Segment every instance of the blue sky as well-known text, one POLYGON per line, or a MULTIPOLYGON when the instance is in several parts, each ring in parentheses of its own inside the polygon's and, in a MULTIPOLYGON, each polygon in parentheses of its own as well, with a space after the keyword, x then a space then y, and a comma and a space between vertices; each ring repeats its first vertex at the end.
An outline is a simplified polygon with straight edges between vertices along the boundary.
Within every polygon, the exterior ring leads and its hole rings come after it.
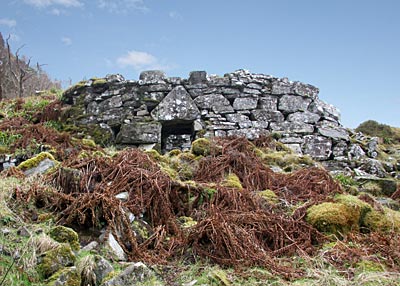
POLYGON ((342 114, 342 123, 347 127, 356 127, 360 123, 369 119, 400 127, 400 91, 400 1, 396 0, 325 0, 224 0, 90 0, 0 0, 0 30, 6 38, 10 34, 13 49, 23 46, 22 53, 32 58, 33 62, 46 64, 45 69, 52 77, 62 80, 75 82, 87 78, 104 76, 110 73, 120 73, 128 79, 137 79, 141 70, 162 69, 170 76, 187 77, 191 70, 205 70, 210 74, 221 75, 242 68, 258 73, 264 73, 312 84, 320 88, 320 99, 339 107, 342 114))

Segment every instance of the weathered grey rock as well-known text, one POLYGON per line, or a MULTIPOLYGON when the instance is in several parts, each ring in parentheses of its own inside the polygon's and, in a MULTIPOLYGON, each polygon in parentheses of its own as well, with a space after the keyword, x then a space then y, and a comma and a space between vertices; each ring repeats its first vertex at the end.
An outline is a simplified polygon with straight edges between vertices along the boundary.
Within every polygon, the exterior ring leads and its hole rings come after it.
POLYGON ((107 82, 111 83, 115 83, 124 82, 125 80, 125 79, 122 75, 118 74, 110 74, 112 75, 108 75, 104 78, 108 81, 107 82))
POLYGON ((361 188, 362 190, 367 192, 372 193, 377 196, 379 195, 383 195, 389 197, 391 197, 393 194, 397 189, 397 181, 393 179, 389 178, 380 178, 370 174, 362 174, 362 176, 359 176, 358 172, 363 173, 363 171, 361 170, 355 169, 356 175, 355 179, 359 184, 360 182, 361 188))
POLYGON ((317 87, 299 82, 295 82, 294 85, 294 89, 293 87, 294 94, 299 95, 305 97, 309 97, 313 99, 316 99, 318 95, 319 91, 319 90, 317 87))
POLYGON ((303 111, 305 112, 299 112, 293 113, 288 115, 287 120, 293 122, 302 122, 315 124, 316 123, 319 121, 320 117, 318 114, 312 113, 308 111, 303 111))
POLYGON ((276 80, 272 83, 271 92, 272 94, 276 95, 291 94, 293 91, 293 87, 291 83, 285 78, 284 79, 276 80))
POLYGON ((299 155, 303 155, 302 148, 300 144, 286 144, 286 146, 290 148, 295 154, 299 155))
POLYGON ((184 151, 190 150, 191 146, 191 135, 189 134, 172 134, 168 136, 167 136, 165 140, 165 148, 166 149, 162 150, 167 152, 172 150, 177 149, 184 151))
MULTIPOLYGON (((267 129, 269 126, 269 122, 265 121, 251 121, 251 125, 249 127, 251 127, 263 129, 267 129)), ((243 127, 248 125, 245 125, 241 122, 239 122, 239 126, 242 128, 247 128, 247 127, 243 127)))
POLYGON ((126 261, 127 259, 127 255, 117 241, 112 233, 109 233, 108 238, 105 242, 105 246, 111 251, 113 256, 120 261, 126 261))
POLYGON ((340 141, 334 145, 333 148, 333 155, 335 158, 338 157, 342 157, 347 155, 346 152, 348 150, 348 146, 346 142, 344 141, 340 141))
POLYGON ((317 98, 309 105, 309 111, 316 113, 323 117, 323 118, 332 120, 333 121, 339 121, 340 119, 340 110, 332 105, 328 104, 317 98))
POLYGON ((318 127, 318 133, 323 136, 331 138, 335 140, 342 140, 349 141, 350 139, 347 130, 341 127, 318 127))
POLYGON ((129 286, 137 285, 138 283, 147 281, 151 281, 153 286, 160 285, 165 285, 158 281, 155 273, 144 264, 142 262, 138 262, 130 265, 121 273, 117 276, 100 285, 103 286, 120 286, 124 285, 129 286))
POLYGON ((207 95, 203 95, 196 98, 195 97, 195 102, 198 108, 210 110, 212 110, 216 113, 233 113, 234 111, 233 107, 230 104, 230 103, 223 95, 219 94, 211 94, 207 95))
POLYGON ((289 133, 308 134, 312 134, 314 131, 314 126, 310 124, 299 122, 294 122, 284 121, 282 122, 272 122, 270 123, 270 127, 273 131, 289 133))
POLYGON ((379 138, 375 137, 373 137, 369 140, 368 144, 367 149, 368 147, 368 151, 367 153, 370 158, 376 158, 378 155, 378 142, 379 138))
POLYGON ((254 140, 254 139, 258 138, 263 135, 267 136, 270 134, 269 131, 268 131, 264 129, 252 128, 246 128, 248 129, 243 129, 231 130, 227 131, 227 135, 230 136, 234 136, 245 137, 250 140, 254 140))
POLYGON ((304 139, 301 137, 294 137, 290 135, 292 134, 284 134, 279 140, 279 142, 286 144, 300 144, 304 143, 304 139))
POLYGON ((47 286, 62 286, 66 285, 71 286, 80 286, 81 284, 81 279, 76 267, 72 266, 73 267, 64 268, 60 270, 51 276, 48 280, 47 286))
POLYGON ((100 244, 96 241, 92 241, 86 245, 80 249, 82 250, 80 251, 88 251, 86 252, 92 251, 98 247, 99 245, 100 244))
POLYGON ((380 198, 376 198, 376 199, 382 206, 387 207, 391 209, 396 211, 400 211, 400 203, 397 201, 387 197, 378 197, 380 198))
POLYGON ((272 111, 260 109, 255 110, 251 111, 251 116, 252 120, 258 121, 277 122, 282 122, 284 121, 284 117, 282 113, 278 111, 272 111))
POLYGON ((207 81, 207 75, 206 71, 192 71, 189 76, 189 80, 188 80, 191 85, 202 83, 208 82, 207 81))
POLYGON ((277 96, 265 95, 261 97, 260 96, 258 103, 258 109, 262 109, 270 111, 277 111, 278 105, 278 98, 277 96))
POLYGON ((157 106, 151 113, 154 120, 163 121, 193 121, 200 116, 200 111, 191 97, 188 93, 182 86, 178 86, 171 91, 157 106))
POLYGON ((210 86, 221 87, 225 87, 230 85, 230 79, 228 77, 210 76, 209 75, 208 82, 210 86))
POLYGON ((365 152, 364 151, 359 144, 351 144, 348 152, 348 156, 349 160, 353 161, 354 160, 359 160, 365 156, 365 152))
POLYGON ((303 149, 303 153, 311 156, 313 159, 318 160, 325 160, 329 159, 332 153, 332 143, 331 139, 325 137, 313 135, 306 135, 308 136, 304 136, 304 142, 302 147, 303 149))
POLYGON ((261 91, 257 89, 248 88, 244 88, 243 91, 244 96, 243 94, 244 98, 245 97, 249 95, 255 95, 253 96, 261 95, 261 91))
POLYGON ((114 96, 98 104, 98 109, 99 107, 100 111, 106 111, 110 109, 121 107, 123 105, 122 98, 121 96, 114 96))
POLYGON ((166 78, 166 76, 164 72, 159 70, 150 70, 148 71, 144 71, 140 73, 139 79, 145 84, 157 83, 164 82, 166 78))
POLYGON ((122 124, 121 129, 116 138, 116 144, 140 144, 157 143, 161 143, 161 123, 156 121, 144 122, 141 121, 137 122, 132 122, 128 124, 122 124))
POLYGON ((368 158, 364 159, 359 169, 366 172, 367 173, 375 176, 380 178, 384 178, 388 175, 385 169, 380 161, 373 159, 368 158))
POLYGON ((114 269, 110 262, 109 262, 101 256, 96 254, 94 258, 96 266, 94 270, 94 274, 96 275, 96 285, 100 285, 104 278, 106 278, 108 274, 115 270, 114 269))
POLYGON ((37 166, 26 170, 25 169, 24 173, 26 176, 30 176, 44 173, 55 166, 56 166, 57 163, 55 161, 48 158, 44 158, 43 160, 39 162, 37 166))
POLYGON ((236 98, 233 103, 233 108, 236 110, 251 110, 257 108, 258 98, 250 97, 246 97, 244 98, 236 98))
POLYGON ((305 111, 309 108, 308 107, 312 100, 309 98, 305 98, 300 96, 288 95, 284 95, 279 99, 278 110, 279 110, 286 114, 301 111, 305 111))

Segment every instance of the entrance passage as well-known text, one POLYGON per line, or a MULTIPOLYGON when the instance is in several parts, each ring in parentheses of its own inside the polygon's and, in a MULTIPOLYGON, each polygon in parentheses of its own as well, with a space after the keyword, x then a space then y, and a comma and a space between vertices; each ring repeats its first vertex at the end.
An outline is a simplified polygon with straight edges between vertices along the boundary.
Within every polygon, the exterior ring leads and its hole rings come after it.
POLYGON ((178 120, 180 121, 166 121, 162 123, 162 129, 161 148, 163 153, 168 152, 174 149, 179 149, 183 151, 190 149, 192 141, 194 137, 193 121, 184 121, 178 120))

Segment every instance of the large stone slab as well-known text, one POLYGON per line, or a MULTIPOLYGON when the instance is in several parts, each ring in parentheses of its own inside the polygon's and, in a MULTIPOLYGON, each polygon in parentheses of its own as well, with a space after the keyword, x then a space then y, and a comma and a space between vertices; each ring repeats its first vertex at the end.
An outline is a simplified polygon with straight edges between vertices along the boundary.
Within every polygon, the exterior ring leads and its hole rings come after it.
POLYGON ((189 94, 182 86, 178 86, 171 91, 156 107, 152 110, 151 115, 154 120, 163 121, 179 120, 184 121, 193 121, 200 116, 200 112, 198 108, 193 100, 189 94))
POLYGON ((196 97, 194 101, 198 107, 198 108, 203 109, 212 110, 216 113, 233 113, 234 111, 233 107, 230 104, 230 103, 223 95, 219 94, 206 94, 208 95, 203 95, 196 97))
POLYGON ((309 124, 301 122, 293 122, 285 121, 283 122, 273 122, 269 125, 273 131, 289 133, 308 134, 312 134, 314 131, 314 126, 311 124, 309 124))
POLYGON ((243 98, 236 98, 233 103, 233 108, 236 110, 251 110, 257 108, 258 98, 256 97, 245 97, 243 98))
POLYGON ((312 135, 307 135, 309 136, 304 136, 304 142, 302 147, 303 149, 303 153, 311 156, 313 159, 318 160, 325 160, 329 159, 332 153, 332 143, 331 139, 325 137, 312 135))
POLYGON ((135 122, 135 121, 130 123, 126 123, 121 126, 121 129, 116 138, 116 143, 119 144, 127 144, 127 145, 131 144, 135 145, 138 144, 161 143, 161 123, 156 121, 144 122, 143 121, 135 122))
POLYGON ((277 122, 282 122, 284 121, 284 117, 282 113, 278 111, 268 110, 259 109, 251 111, 251 116, 253 120, 258 121, 277 122))
POLYGON ((287 113, 292 113, 300 111, 306 111, 312 100, 311 98, 307 98, 299 96, 289 95, 283 95, 279 100, 279 102, 278 109, 284 113, 289 114, 287 113))

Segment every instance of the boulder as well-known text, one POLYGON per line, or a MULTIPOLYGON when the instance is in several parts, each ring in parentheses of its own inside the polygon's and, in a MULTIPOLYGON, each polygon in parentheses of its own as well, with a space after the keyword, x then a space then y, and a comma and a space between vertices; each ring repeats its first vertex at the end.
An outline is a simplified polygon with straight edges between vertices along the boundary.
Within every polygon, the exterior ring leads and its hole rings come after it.
POLYGON ((304 136, 304 142, 302 147, 303 149, 303 153, 308 155, 312 157, 312 158, 316 160, 320 160, 320 161, 329 159, 332 153, 332 143, 331 139, 325 137, 313 135, 306 135, 308 136, 304 136))
POLYGON ((284 95, 279 99, 278 110, 279 110, 286 114, 301 111, 306 111, 312 100, 309 98, 302 97, 300 96, 288 95, 284 95))
POLYGON ((233 103, 233 108, 236 110, 251 110, 257 108, 258 98, 252 97, 244 97, 242 98, 236 98, 233 103))
POLYGON ((196 84, 203 83, 207 82, 207 75, 206 71, 191 71, 189 75, 189 84, 194 85, 196 84))
POLYGON ((284 117, 282 113, 278 111, 258 109, 251 111, 251 119, 257 121, 277 122, 282 122, 284 121, 284 117))
POLYGON ((301 122, 294 122, 285 121, 281 122, 273 122, 270 124, 270 128, 274 131, 279 132, 289 133, 306 134, 312 134, 314 131, 314 127, 313 125, 301 122))
POLYGON ((143 121, 134 121, 134 122, 122 124, 121 129, 116 138, 116 144, 139 144, 160 143, 161 141, 161 123, 156 121, 151 121, 147 122, 143 121))
POLYGON ((226 113, 233 113, 234 111, 233 107, 230 104, 230 103, 223 95, 219 94, 209 94, 205 95, 199 96, 195 98, 195 102, 198 107, 202 109, 211 110, 218 114, 221 113, 221 114, 226 113))
POLYGON ((147 281, 151 281, 153 286, 160 285, 165 285, 157 280, 156 274, 144 264, 140 262, 130 264, 124 271, 123 270, 120 274, 101 284, 101 286, 109 286, 132 285, 136 285, 140 283, 143 283, 147 281))
POLYGON ((305 112, 299 112, 293 113, 288 115, 287 120, 293 122, 302 122, 314 124, 318 122, 320 118, 320 116, 319 115, 308 111, 303 111, 305 112))
POLYGON ((261 109, 271 111, 277 111, 278 105, 278 97, 276 96, 268 95, 264 95, 259 99, 258 104, 258 109, 261 109))
POLYGON ((164 81, 166 78, 166 76, 164 72, 159 70, 151 70, 147 71, 144 71, 140 73, 139 79, 145 84, 157 83, 164 82, 164 81))
POLYGON ((188 93, 182 86, 178 86, 171 91, 153 110, 151 113, 152 119, 160 121, 170 121, 174 120, 183 121, 193 121, 200 116, 200 111, 191 97, 188 93))

